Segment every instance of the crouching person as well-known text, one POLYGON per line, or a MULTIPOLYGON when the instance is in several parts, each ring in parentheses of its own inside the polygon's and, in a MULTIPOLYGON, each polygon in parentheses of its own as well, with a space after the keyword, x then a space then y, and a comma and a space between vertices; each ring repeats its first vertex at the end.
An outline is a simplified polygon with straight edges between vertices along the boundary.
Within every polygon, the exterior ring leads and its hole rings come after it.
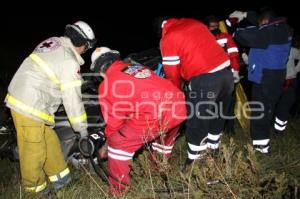
POLYGON ((152 146, 152 150, 154 154, 161 153, 169 158, 178 132, 179 126, 186 118, 186 107, 184 94, 169 81, 160 77, 155 75, 151 70, 144 66, 138 65, 133 65, 120 61, 119 52, 103 47, 96 49, 92 55, 92 64, 91 69, 105 79, 99 86, 99 101, 102 113, 106 123, 105 135, 107 140, 108 148, 109 191, 113 195, 123 195, 130 185, 130 178, 129 174, 130 170, 129 164, 137 150, 145 144, 153 141, 152 146))

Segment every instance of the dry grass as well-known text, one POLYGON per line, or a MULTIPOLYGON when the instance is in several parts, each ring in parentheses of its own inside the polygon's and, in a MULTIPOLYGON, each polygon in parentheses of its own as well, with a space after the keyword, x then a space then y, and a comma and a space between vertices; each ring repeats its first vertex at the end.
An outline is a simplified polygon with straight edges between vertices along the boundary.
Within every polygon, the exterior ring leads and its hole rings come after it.
MULTIPOLYGON (((186 146, 184 137, 179 138, 176 143, 175 152, 168 165, 163 162, 159 171, 151 168, 148 158, 149 152, 145 150, 137 156, 132 165, 132 186, 129 192, 125 198, 208 198, 212 199, 229 198, 299 198, 300 176, 300 125, 299 121, 292 121, 285 135, 281 137, 272 136, 272 155, 266 157, 254 152, 249 144, 250 140, 249 135, 237 127, 236 134, 233 136, 224 135, 222 139, 221 155, 217 158, 213 158, 209 155, 202 161, 196 162, 190 172, 184 173, 180 173, 180 165, 183 163, 186 156, 186 146)), ((91 169, 85 170, 80 170, 72 169, 73 180, 72 183, 57 194, 53 194, 50 198, 85 198, 106 198, 107 192, 107 185, 100 181, 91 169)), ((21 190, 18 163, 12 163, 6 160, 0 160, 0 198, 40 198, 37 196, 27 195, 21 190)))

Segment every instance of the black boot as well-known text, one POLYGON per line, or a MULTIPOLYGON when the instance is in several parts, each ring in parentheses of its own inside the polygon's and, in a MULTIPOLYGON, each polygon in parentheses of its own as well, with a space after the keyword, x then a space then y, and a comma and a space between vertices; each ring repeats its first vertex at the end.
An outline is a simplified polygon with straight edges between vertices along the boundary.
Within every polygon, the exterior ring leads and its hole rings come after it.
POLYGON ((181 167, 181 172, 186 172, 188 169, 189 171, 189 169, 193 163, 194 161, 194 160, 187 158, 183 165, 181 167))

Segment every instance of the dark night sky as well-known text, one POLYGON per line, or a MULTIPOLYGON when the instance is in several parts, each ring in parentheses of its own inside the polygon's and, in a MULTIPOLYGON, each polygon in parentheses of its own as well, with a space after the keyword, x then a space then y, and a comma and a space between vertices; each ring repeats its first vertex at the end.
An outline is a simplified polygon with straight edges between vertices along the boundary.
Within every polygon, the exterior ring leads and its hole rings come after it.
MULTIPOLYGON (((152 29, 151 22, 157 16, 194 17, 200 19, 210 14, 215 14, 222 18, 227 17, 233 10, 256 10, 265 5, 271 5, 280 15, 287 16, 289 22, 296 30, 299 34, 300 23, 296 23, 298 13, 292 10, 292 4, 287 1, 275 3, 271 1, 261 1, 229 0, 213 1, 209 0, 204 6, 202 1, 178 1, 167 4, 155 3, 151 1, 144 1, 136 8, 128 6, 119 5, 118 8, 109 6, 101 6, 101 2, 87 13, 85 12, 77 12, 78 8, 69 10, 70 13, 53 12, 48 15, 42 10, 36 11, 33 16, 23 15, 9 17, 5 16, 4 25, 6 28, 1 30, 3 36, 0 51, 1 56, 0 65, 1 75, 5 72, 11 73, 16 70, 22 61, 34 48, 38 43, 47 38, 53 36, 59 36, 63 33, 65 25, 79 20, 83 20, 90 24, 93 28, 99 41, 97 45, 106 46, 119 50, 124 56, 132 52, 136 52, 158 46, 159 41, 152 29)), ((90 52, 85 55, 86 60, 89 60, 90 52)), ((119 4, 117 0, 115 4, 119 4)), ((87 11, 87 8, 82 9, 87 11)))

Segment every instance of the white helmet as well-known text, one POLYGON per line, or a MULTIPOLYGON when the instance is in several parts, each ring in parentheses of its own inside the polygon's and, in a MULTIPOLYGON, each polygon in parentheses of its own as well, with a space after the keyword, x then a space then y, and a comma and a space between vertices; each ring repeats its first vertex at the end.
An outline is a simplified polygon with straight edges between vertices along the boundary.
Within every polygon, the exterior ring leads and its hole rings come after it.
POLYGON ((81 21, 78 21, 73 24, 69 24, 65 27, 67 28, 71 27, 72 28, 78 32, 86 41, 87 39, 88 47, 88 48, 92 48, 95 45, 96 41, 95 35, 91 27, 85 22, 81 21))
POLYGON ((95 49, 91 56, 91 63, 92 63, 90 67, 90 68, 93 72, 95 69, 95 65, 99 57, 100 58, 102 55, 103 59, 103 60, 100 61, 109 61, 109 59, 112 59, 120 56, 120 53, 119 52, 115 50, 111 50, 110 48, 106 47, 99 47, 95 49), (103 57, 106 54, 112 54, 117 56, 109 57, 103 57))

